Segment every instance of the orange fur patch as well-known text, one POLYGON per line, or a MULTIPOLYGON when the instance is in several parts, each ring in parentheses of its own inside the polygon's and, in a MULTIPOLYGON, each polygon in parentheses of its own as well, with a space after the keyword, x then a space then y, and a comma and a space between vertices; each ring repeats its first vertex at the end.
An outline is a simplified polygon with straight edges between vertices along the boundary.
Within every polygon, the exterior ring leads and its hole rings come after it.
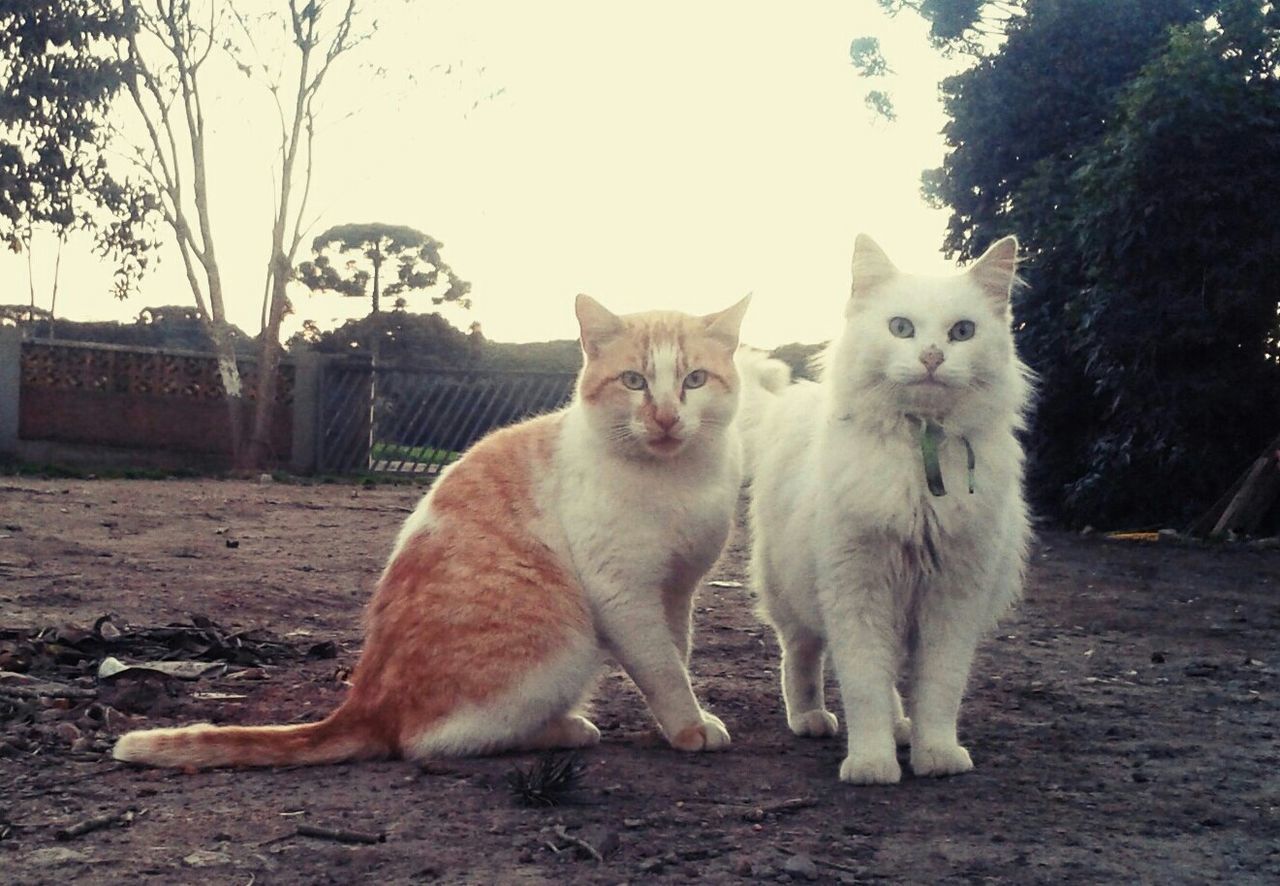
POLYGON ((540 516, 534 493, 535 480, 550 468, 562 416, 557 413, 501 430, 483 439, 439 481, 431 494, 431 521, 405 543, 383 572, 366 617, 367 643, 352 678, 353 689, 340 708, 322 722, 293 726, 215 727, 205 725, 128 733, 115 747, 117 759, 172 767, 249 766, 313 763, 403 754, 409 743, 460 707, 495 700, 567 647, 571 639, 594 632, 584 591, 532 529, 540 516))
POLYGON ((365 653, 352 676, 354 688, 350 702, 377 724, 380 736, 399 752, 412 739, 462 705, 484 703, 512 689, 521 678, 563 650, 571 636, 593 631, 584 593, 547 546, 530 531, 539 516, 533 494, 534 478, 549 469, 560 416, 552 415, 497 432, 481 442, 440 481, 432 496, 433 525, 410 539, 385 570, 368 613, 368 639, 365 653))
POLYGON ((632 393, 618 381, 618 376, 628 370, 647 374, 651 369, 651 355, 656 347, 670 347, 678 356, 676 372, 681 378, 695 368, 708 371, 708 383, 714 382, 729 390, 728 378, 736 378, 732 349, 709 336, 701 319, 679 313, 658 311, 621 316, 625 332, 601 344, 583 369, 578 388, 580 399, 593 405, 607 401, 626 402, 632 393))

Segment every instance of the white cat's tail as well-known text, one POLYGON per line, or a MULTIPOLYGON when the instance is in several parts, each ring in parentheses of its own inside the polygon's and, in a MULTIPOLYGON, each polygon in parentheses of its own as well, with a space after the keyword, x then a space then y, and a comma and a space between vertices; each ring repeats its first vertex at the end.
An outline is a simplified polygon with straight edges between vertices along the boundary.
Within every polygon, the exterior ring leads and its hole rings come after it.
POLYGON ((749 482, 753 474, 757 453, 763 442, 760 438, 760 430, 767 412, 779 393, 792 383, 791 369, 785 362, 769 357, 768 353, 744 345, 739 348, 735 356, 735 361, 741 381, 739 408, 736 421, 743 448, 743 466, 744 480, 749 482))

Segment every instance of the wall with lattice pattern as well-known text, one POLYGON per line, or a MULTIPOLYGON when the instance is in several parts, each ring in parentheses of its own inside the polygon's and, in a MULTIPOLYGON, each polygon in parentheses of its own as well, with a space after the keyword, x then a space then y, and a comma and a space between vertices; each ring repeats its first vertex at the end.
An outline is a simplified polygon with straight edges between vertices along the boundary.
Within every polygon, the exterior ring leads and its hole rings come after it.
MULTIPOLYGON (((25 341, 21 344, 19 439, 61 443, 185 452, 230 457, 231 441, 225 393, 213 355, 82 343, 25 341)), ((290 455, 295 374, 293 365, 284 363, 278 372, 271 446, 277 462, 287 462, 290 455)), ((250 422, 257 369, 254 360, 238 361, 246 396, 242 420, 250 422)))

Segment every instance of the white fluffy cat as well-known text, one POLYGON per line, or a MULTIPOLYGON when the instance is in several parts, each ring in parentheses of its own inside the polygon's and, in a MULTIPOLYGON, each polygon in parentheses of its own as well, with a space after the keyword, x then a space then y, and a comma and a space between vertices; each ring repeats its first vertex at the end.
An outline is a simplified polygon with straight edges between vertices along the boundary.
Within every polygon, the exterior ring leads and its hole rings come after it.
POLYGON ((1008 298, 1015 280, 1018 241, 1011 236, 997 242, 963 274, 944 278, 902 274, 871 239, 861 235, 855 244, 852 287, 843 329, 827 353, 821 383, 796 383, 773 396, 776 368, 749 354, 738 358, 744 381, 742 428, 752 477, 752 581, 782 647, 782 687, 790 729, 800 736, 834 735, 838 721, 823 705, 823 662, 828 652, 838 679, 847 720, 848 752, 839 770, 842 781, 861 784, 894 783, 902 776, 894 744, 911 742, 911 767, 916 775, 944 776, 971 770, 973 763, 957 739, 957 715, 978 641, 1020 594, 1031 527, 1022 493, 1023 453, 1017 438, 1029 394, 1028 372, 1015 355, 1008 298), (911 711, 907 720, 896 688, 901 669, 911 711))

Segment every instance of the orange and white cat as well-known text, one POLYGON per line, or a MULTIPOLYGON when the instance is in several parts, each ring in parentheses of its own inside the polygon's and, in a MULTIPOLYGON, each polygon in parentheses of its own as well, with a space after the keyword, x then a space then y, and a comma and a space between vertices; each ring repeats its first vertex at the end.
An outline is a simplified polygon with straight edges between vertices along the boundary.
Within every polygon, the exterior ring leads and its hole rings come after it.
POLYGON ((731 742, 723 723, 699 705, 688 676, 692 595, 727 539, 739 487, 741 457, 732 426, 740 386, 733 358, 747 300, 707 317, 660 311, 618 317, 586 295, 576 301, 585 361, 571 406, 486 436, 442 476, 403 526, 367 613, 367 638, 346 700, 321 722, 287 726, 193 726, 130 732, 119 739, 113 755, 123 761, 175 767, 251 766, 328 763, 352 759, 400 756, 416 760, 505 750, 595 745, 601 733, 581 712, 605 654, 613 655, 638 686, 671 746, 685 751, 720 750, 731 742))

